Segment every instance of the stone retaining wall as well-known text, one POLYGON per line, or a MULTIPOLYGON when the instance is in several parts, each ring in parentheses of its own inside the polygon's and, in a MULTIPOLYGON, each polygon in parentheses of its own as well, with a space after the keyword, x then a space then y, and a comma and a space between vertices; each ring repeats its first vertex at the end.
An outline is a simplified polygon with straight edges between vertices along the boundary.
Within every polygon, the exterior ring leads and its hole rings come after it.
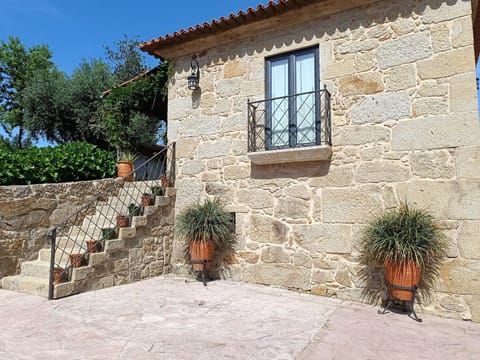
MULTIPOLYGON (((471 5, 469 0, 440 1, 384 0, 367 6, 335 13, 336 1, 320 2, 296 14, 292 12, 236 29, 234 42, 227 42, 228 34, 217 39, 207 38, 187 44, 183 56, 171 59, 173 78, 169 90, 169 116, 168 139, 177 142, 178 177, 177 182, 177 212, 207 196, 222 198, 237 215, 237 243, 236 257, 225 271, 225 276, 249 282, 277 285, 323 295, 364 301, 358 261, 360 233, 367 221, 405 200, 431 211, 449 238, 451 246, 432 303, 424 305, 424 310, 443 315, 480 321, 480 243, 478 237, 480 226, 480 133, 478 124, 471 5), (265 57, 311 46, 319 46, 321 82, 332 92, 333 155, 331 161, 263 166, 252 165, 247 153, 247 100, 265 99, 265 57), (192 92, 187 89, 190 61, 193 54, 199 54, 201 90, 192 92)), ((173 260, 178 271, 182 271, 181 245, 177 243, 173 260)))
POLYGON ((39 249, 50 246, 45 232, 50 227, 58 224, 92 198, 96 194, 113 185, 114 179, 105 179, 107 180, 89 181, 70 183, 25 185, 19 186, 0 186, 0 278, 19 273, 21 261, 37 260, 39 249))

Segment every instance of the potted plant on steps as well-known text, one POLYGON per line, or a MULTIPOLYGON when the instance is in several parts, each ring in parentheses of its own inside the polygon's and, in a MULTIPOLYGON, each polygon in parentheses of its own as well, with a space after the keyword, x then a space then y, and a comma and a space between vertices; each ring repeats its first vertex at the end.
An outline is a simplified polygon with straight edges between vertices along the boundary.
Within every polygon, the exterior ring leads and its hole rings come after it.
POLYGON ((116 221, 118 228, 124 228, 129 226, 129 216, 127 215, 119 215, 116 217, 116 221))
POLYGON ((149 206, 155 205, 154 204, 155 202, 155 198, 152 193, 144 192, 141 198, 141 202, 144 207, 149 206))
POLYGON ((361 252, 361 262, 367 265, 378 265, 383 266, 388 293, 387 303, 384 312, 397 301, 401 301, 404 311, 407 301, 410 305, 409 313, 414 315, 415 320, 420 321, 414 310, 414 301, 418 288, 423 298, 428 299, 432 293, 435 279, 438 275, 442 259, 445 255, 447 247, 447 241, 434 222, 432 216, 423 210, 414 208, 406 203, 401 203, 399 208, 383 214, 372 220, 364 230, 361 252))
POLYGON ((120 177, 124 178, 126 182, 132 182, 134 177, 133 174, 134 170, 134 166, 133 165, 134 161, 138 159, 138 155, 133 153, 127 152, 123 152, 125 153, 120 153, 117 163, 117 176, 120 177))
POLYGON ((207 272, 211 269, 216 247, 227 246, 231 244, 234 240, 231 218, 230 214, 225 210, 218 200, 207 200, 202 203, 189 208, 185 211, 177 216, 176 223, 176 230, 178 234, 184 238, 188 246, 189 257, 194 269, 202 272, 202 280, 205 286, 207 272))

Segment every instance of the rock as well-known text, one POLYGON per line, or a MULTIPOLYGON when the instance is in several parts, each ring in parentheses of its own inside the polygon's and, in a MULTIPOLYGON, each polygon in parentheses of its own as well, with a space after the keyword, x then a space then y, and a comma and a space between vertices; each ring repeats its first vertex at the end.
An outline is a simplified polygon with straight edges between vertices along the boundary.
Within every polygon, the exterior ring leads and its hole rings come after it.
POLYGON ((422 99, 415 100, 413 104, 412 117, 418 117, 428 115, 433 115, 444 114, 448 112, 448 104, 446 99, 440 98, 420 98, 422 99))
POLYGON ((455 114, 431 116, 420 119, 402 121, 393 127, 392 132, 392 150, 396 151, 419 150, 437 149, 455 147, 474 145, 479 144, 480 134, 476 113, 469 113, 455 114))
POLYGON ((336 130, 336 135, 334 138, 335 142, 338 146, 353 145, 362 145, 366 144, 382 142, 386 142, 390 141, 391 131, 387 128, 383 126, 368 125, 366 126, 354 126, 342 127, 336 130))
POLYGON ((234 189, 230 186, 219 183, 207 183, 205 186, 206 193, 209 195, 213 195, 214 196, 218 199, 228 204, 232 203, 234 200, 234 189))
POLYGON ((476 87, 476 74, 473 72, 470 73, 454 76, 450 79, 450 111, 455 112, 476 111, 478 106, 477 102, 476 87))
POLYGON ((196 175, 200 173, 205 170, 205 164, 203 161, 197 160, 187 160, 181 167, 181 173, 185 175, 196 175))
POLYGON ((397 195, 399 199, 407 199, 411 204, 419 207, 428 209, 436 219, 441 220, 445 219, 454 220, 476 220, 480 219, 480 188, 477 180, 453 180, 439 181, 415 180, 404 183, 397 184, 397 195))
POLYGON ((433 53, 430 43, 429 35, 425 32, 420 32, 384 42, 376 51, 377 61, 381 69, 385 69, 404 64, 417 62, 417 61, 431 57, 433 53))
POLYGON ((225 63, 224 66, 224 78, 230 78, 242 76, 246 74, 246 72, 245 63, 241 62, 239 62, 241 61, 237 59, 233 61, 225 63))
POLYGON ((216 116, 209 116, 207 117, 199 117, 187 118, 181 121, 181 125, 182 137, 195 137, 205 135, 212 135, 217 134, 220 126, 220 118, 216 116))
POLYGON ((223 157, 230 154, 230 147, 233 140, 226 138, 222 138, 222 139, 200 143, 198 147, 198 159, 208 159, 218 157, 223 157))
POLYGON ((285 224, 278 220, 273 218, 259 215, 252 215, 250 219, 250 239, 257 242, 264 243, 272 243, 281 244, 287 242, 288 238, 288 228, 285 224))
POLYGON ((310 270, 303 267, 298 267, 287 264, 259 264, 246 267, 243 273, 243 281, 268 285, 276 285, 288 288, 306 290, 310 290, 309 277, 310 279, 310 270))
POLYGON ((273 196, 270 192, 263 190, 255 189, 249 190, 245 190, 243 189, 238 192, 238 202, 248 204, 248 206, 255 209, 259 209, 272 208, 273 206, 273 196))
POLYGON ((395 93, 386 93, 365 97, 352 106, 351 113, 351 119, 353 124, 382 123, 391 120, 396 120, 410 117, 410 100, 407 92, 397 92, 395 93))
POLYGON ((190 159, 194 157, 195 152, 197 145, 197 140, 193 138, 180 138, 176 140, 176 151, 175 149, 176 154, 175 154, 177 159, 188 158, 190 159))
POLYGON ((297 198, 289 197, 283 197, 279 199, 278 198, 278 202, 274 209, 275 216, 282 219, 286 218, 295 219, 307 219, 310 211, 310 205, 308 201, 302 200, 297 198))
POLYGON ((416 74, 416 70, 414 64, 406 64, 389 69, 386 73, 386 87, 387 91, 398 91, 416 87, 417 85, 416 74))
POLYGON ((290 259, 290 258, 289 254, 285 251, 283 247, 279 246, 273 245, 262 249, 261 260, 265 263, 289 263, 290 259))
POLYGON ((460 147, 455 150, 455 166, 457 178, 462 179, 480 179, 480 146, 474 146, 470 147, 460 147))
POLYGON ((473 47, 466 47, 462 48, 440 53, 427 60, 422 60, 417 63, 417 68, 418 76, 422 79, 435 79, 444 78, 468 72, 475 68, 475 62, 473 54, 473 47))
POLYGON ((444 22, 445 21, 455 19, 464 16, 470 16, 471 9, 470 7, 470 3, 465 1, 456 2, 454 7, 451 3, 441 1, 443 2, 438 2, 438 6, 425 6, 423 13, 422 20, 425 24, 444 22))
POLYGON ((473 259, 480 260, 480 246, 479 237, 480 223, 480 219, 476 221, 466 221, 462 222, 459 230, 458 239, 458 247, 463 258, 468 259, 473 259))
POLYGON ((412 152, 409 156, 410 163, 412 168, 413 174, 421 178, 435 179, 436 178, 452 178, 455 172, 452 164, 450 160, 450 155, 448 151, 442 150, 443 151, 425 152, 412 152))
POLYGON ((313 224, 309 225, 293 225, 292 228, 293 233, 292 236, 293 241, 300 247, 311 252, 324 253, 347 254, 351 252, 351 228, 349 225, 337 224, 313 224))
POLYGON ((364 73, 352 75, 340 78, 339 83, 339 89, 340 93, 344 96, 358 95, 373 94, 384 91, 383 79, 380 73, 371 72, 369 73, 364 73))
POLYGON ((245 179, 250 178, 250 174, 251 170, 249 165, 242 165, 240 166, 228 166, 224 167, 224 175, 226 180, 232 180, 245 179))
POLYGON ((365 223, 374 216, 380 214, 385 209, 381 199, 381 193, 367 187, 356 187, 358 188, 334 189, 325 189, 322 194, 323 221, 327 223, 365 223))
POLYGON ((398 163, 380 160, 376 161, 362 163, 357 167, 356 174, 356 178, 357 182, 364 183, 393 182, 407 181, 410 177, 410 169, 406 166, 398 163))

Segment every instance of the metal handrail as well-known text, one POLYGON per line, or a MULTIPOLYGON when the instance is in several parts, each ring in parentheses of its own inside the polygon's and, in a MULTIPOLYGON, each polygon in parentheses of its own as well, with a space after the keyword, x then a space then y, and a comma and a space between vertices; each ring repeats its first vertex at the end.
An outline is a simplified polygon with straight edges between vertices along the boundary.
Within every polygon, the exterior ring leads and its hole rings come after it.
POLYGON ((255 101, 248 100, 248 151, 253 152, 278 149, 283 148, 292 148, 319 145, 331 145, 331 95, 325 85, 324 89, 255 101), (310 126, 312 131, 310 136, 314 135, 314 139, 307 139, 310 141, 302 141, 303 139, 299 139, 299 133, 298 129, 307 118, 314 120, 310 126), (274 128, 275 126, 274 119, 285 119, 284 127, 279 130, 274 128), (276 144, 274 137, 275 133, 284 140, 282 144, 276 144), (302 111, 307 113, 302 115, 302 111))
POLYGON ((173 186, 175 179, 175 143, 171 143, 135 168, 131 173, 121 178, 117 178, 113 183, 104 190, 98 193, 73 213, 68 216, 58 225, 49 229, 47 235, 51 245, 49 285, 48 299, 54 299, 54 285, 59 279, 72 278, 72 268, 79 264, 69 262, 72 254, 78 254, 78 262, 83 262, 92 251, 104 246, 105 237, 107 233, 118 233, 119 224, 113 225, 113 219, 120 215, 128 215, 131 221, 135 215, 133 211, 143 213, 145 205, 141 204, 142 193, 147 199, 147 192, 152 199, 155 191, 161 192, 168 186, 173 186), (148 168, 153 169, 153 173, 158 175, 155 179, 141 178, 135 178, 133 182, 127 181, 130 177, 142 172, 148 175, 148 171, 140 171, 148 168), (96 242, 95 249, 87 245, 89 239, 96 242))

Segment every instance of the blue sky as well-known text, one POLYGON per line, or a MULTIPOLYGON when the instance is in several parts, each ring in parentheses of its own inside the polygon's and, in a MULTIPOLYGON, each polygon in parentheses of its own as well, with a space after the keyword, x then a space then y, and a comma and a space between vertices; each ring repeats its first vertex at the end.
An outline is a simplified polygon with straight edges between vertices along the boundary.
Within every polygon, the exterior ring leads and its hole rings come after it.
MULTIPOLYGON (((48 45, 53 54, 53 61, 61 71, 71 75, 74 68, 78 66, 83 59, 104 58, 104 45, 112 46, 126 34, 130 39, 138 36, 141 41, 148 40, 221 17, 262 4, 267 4, 265 0, 188 0, 178 1, 144 0, 80 0, 0 0, 0 40, 7 41, 9 36, 17 36, 26 47, 42 44, 48 45)), ((147 63, 153 68, 159 61, 146 54, 147 63)), ((47 145, 44 141, 40 141, 39 146, 47 145)), ((0 135, 5 135, 1 128, 0 135)))
MULTIPOLYGON (((61 70, 69 74, 84 59, 104 56, 104 45, 111 45, 126 34, 131 38, 139 36, 141 40, 149 40, 178 30, 237 12, 267 2, 260 0, 193 0, 173 1, 149 0, 80 0, 0 0, 0 39, 6 41, 9 35, 18 36, 27 47, 39 44, 47 44, 53 53, 53 60, 61 70)), ((155 60, 151 58, 151 65, 155 64, 155 60)))

